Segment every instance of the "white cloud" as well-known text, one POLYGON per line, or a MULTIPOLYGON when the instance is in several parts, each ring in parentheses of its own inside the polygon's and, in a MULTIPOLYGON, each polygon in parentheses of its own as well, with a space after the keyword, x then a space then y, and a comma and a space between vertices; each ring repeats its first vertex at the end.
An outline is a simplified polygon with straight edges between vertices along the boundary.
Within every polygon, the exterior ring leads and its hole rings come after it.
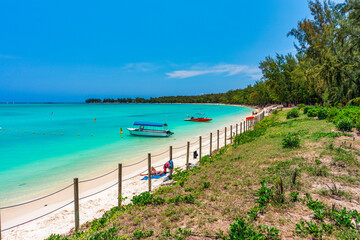
POLYGON ((218 64, 218 65, 206 67, 197 67, 195 66, 190 69, 192 70, 179 70, 167 73, 165 74, 170 78, 177 78, 182 79, 192 77, 209 74, 224 74, 227 76, 231 76, 239 74, 244 74, 249 76, 253 79, 259 79, 262 77, 260 69, 252 67, 246 65, 226 64, 218 64))
POLYGON ((129 72, 145 72, 152 71, 158 68, 157 66, 152 63, 143 62, 140 62, 136 63, 130 63, 126 64, 124 67, 121 68, 129 72))

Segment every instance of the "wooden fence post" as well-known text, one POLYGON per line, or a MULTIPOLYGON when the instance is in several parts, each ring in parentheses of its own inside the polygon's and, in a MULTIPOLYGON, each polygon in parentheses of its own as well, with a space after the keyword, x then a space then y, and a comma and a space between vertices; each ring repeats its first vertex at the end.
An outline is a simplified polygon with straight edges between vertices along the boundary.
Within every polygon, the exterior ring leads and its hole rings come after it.
POLYGON ((217 130, 217 150, 219 150, 219 130, 217 130))
POLYGON ((199 136, 199 162, 201 160, 202 154, 202 138, 203 137, 199 136))
POLYGON ((122 163, 118 164, 118 206, 120 207, 122 204, 122 164, 120 164, 122 163))
POLYGON ((223 146, 226 146, 226 134, 227 136, 226 131, 227 133, 227 128, 225 127, 224 139, 224 143, 225 145, 223 146))
POLYGON ((78 182, 78 178, 74 178, 74 206, 75 222, 75 231, 78 231, 79 229, 79 195, 78 182))
POLYGON ((151 192, 151 153, 148 153, 148 191, 151 192))
POLYGON ((173 150, 172 146, 170 146, 169 153, 170 153, 169 157, 171 157, 168 159, 172 160, 173 158, 172 159, 173 155, 173 150))
POLYGON ((189 156, 190 146, 190 142, 187 142, 187 148, 186 163, 186 170, 190 169, 189 168, 189 156))
POLYGON ((209 155, 211 158, 212 152, 212 133, 210 133, 210 146, 209 155))
POLYGON ((239 130, 240 128, 239 133, 241 136, 242 132, 242 122, 240 122, 240 125, 239 130))
POLYGON ((230 144, 232 144, 232 140, 233 134, 232 129, 232 125, 230 125, 230 144))
POLYGON ((238 124, 236 124, 236 132, 235 136, 239 135, 238 134, 238 124))

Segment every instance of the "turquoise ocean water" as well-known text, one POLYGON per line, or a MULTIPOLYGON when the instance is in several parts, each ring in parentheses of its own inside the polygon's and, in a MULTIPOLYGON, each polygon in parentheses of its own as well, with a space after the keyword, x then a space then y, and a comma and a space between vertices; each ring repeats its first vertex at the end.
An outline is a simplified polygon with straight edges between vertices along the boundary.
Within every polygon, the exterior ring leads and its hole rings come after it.
POLYGON ((137 157, 141 159, 146 157, 146 153, 175 144, 185 144, 190 137, 195 137, 225 125, 230 122, 235 123, 242 117, 251 113, 252 109, 232 106, 212 105, 177 104, 0 104, 0 163, 0 202, 2 206, 35 193, 41 189, 50 189, 60 183, 71 183, 73 177, 84 177, 95 174, 101 170, 116 168, 117 163, 128 161, 137 157), (158 139, 130 136, 126 128, 131 127, 134 121, 167 122, 170 130, 176 133, 170 137, 158 139), (214 121, 206 123, 196 123, 183 121, 187 116, 198 112, 205 113, 214 121), (123 128, 124 133, 120 135, 120 128, 123 128))

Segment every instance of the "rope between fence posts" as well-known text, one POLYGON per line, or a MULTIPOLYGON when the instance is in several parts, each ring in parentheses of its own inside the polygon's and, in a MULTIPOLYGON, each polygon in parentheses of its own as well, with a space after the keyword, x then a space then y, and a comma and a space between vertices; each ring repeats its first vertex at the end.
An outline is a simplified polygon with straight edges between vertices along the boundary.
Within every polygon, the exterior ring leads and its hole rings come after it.
POLYGON ((199 142, 199 139, 197 140, 196 141, 191 143, 191 144, 195 144, 195 143, 199 142))
POLYGON ((206 144, 201 146, 204 147, 210 145, 210 142, 209 142, 206 144))
POLYGON ((175 159, 188 155, 187 154, 187 153, 185 153, 183 154, 172 158, 175 159))
POLYGON ((168 149, 167 151, 154 155, 152 155, 152 157, 156 157, 164 154, 170 151, 168 149))
POLYGON ((73 184, 73 183, 57 191, 52 193, 35 199, 25 202, 21 203, 8 206, 2 207, 0 207, 0 210, 16 207, 24 205, 41 200, 56 194, 65 190, 74 185, 73 184))
POLYGON ((177 147, 173 147, 173 149, 180 149, 186 147, 188 145, 183 145, 185 146, 177 147))
MULTIPOLYGON (((123 182, 127 181, 138 176, 138 174, 136 175, 135 175, 131 177, 127 178, 121 181, 123 182)), ((140 173, 138 173, 140 174, 144 173, 142 172, 140 173)), ((147 171, 147 170, 146 169, 146 171, 147 171)))
POLYGON ((123 166, 123 168, 130 167, 138 164, 145 161, 146 160, 148 159, 146 158, 142 160, 133 164, 127 165, 128 166, 123 166))
POLYGON ((112 171, 107 173, 100 176, 85 180, 79 181, 79 183, 83 183, 95 180, 101 178, 110 174, 118 170, 118 168, 117 168, 113 170, 112 171))
POLYGON ((30 220, 13 226, 5 229, 1 230, 1 232, 4 232, 12 229, 26 224, 39 219, 55 212, 73 203, 75 201, 72 201, 54 210, 40 216, 30 220))
POLYGON ((118 184, 118 180, 116 183, 108 187, 106 187, 106 188, 99 191, 91 194, 87 196, 79 198, 79 200, 82 200, 95 195, 100 193, 113 187, 117 185, 118 184))

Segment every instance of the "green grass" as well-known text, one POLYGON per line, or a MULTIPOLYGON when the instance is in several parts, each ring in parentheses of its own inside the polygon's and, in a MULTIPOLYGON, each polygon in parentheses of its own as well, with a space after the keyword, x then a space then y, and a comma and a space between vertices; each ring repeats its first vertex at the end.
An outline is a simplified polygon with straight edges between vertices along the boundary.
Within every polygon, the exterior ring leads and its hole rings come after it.
MULTIPOLYGON (((249 132, 235 138, 234 145, 223 148, 211 158, 206 156, 201 159, 201 164, 187 171, 176 169, 173 178, 176 182, 172 185, 160 187, 151 194, 144 193, 133 199, 132 204, 125 207, 115 208, 105 214, 102 218, 82 226, 81 231, 68 236, 68 239, 102 239, 96 236, 107 236, 103 239, 185 239, 192 237, 199 239, 211 238, 240 239, 233 236, 249 234, 249 238, 254 235, 261 239, 291 239, 297 237, 323 237, 343 239, 355 239, 356 233, 353 228, 339 224, 344 218, 345 224, 352 208, 341 213, 340 205, 347 204, 357 196, 342 188, 349 187, 359 190, 360 183, 358 149, 338 148, 345 137, 352 140, 352 135, 336 132, 334 124, 325 120, 314 120, 301 113, 299 117, 294 119, 286 119, 288 111, 280 111, 275 115, 268 117, 249 132), (298 136, 301 142, 299 148, 284 148, 282 142, 285 135, 298 136), (309 193, 313 199, 321 198, 321 204, 310 204, 311 210, 308 206, 309 199, 304 196, 309 193), (337 200, 337 212, 330 211, 330 203, 335 196, 337 200), (332 187, 332 180, 340 188, 336 195, 324 183, 332 187), (299 223, 302 217, 307 217, 309 213, 313 215, 313 220, 299 223), (292 180, 296 169, 295 184, 292 180), (326 221, 325 225, 320 221, 326 221)), ((53 236, 48 239, 66 239, 60 236, 53 236)))

